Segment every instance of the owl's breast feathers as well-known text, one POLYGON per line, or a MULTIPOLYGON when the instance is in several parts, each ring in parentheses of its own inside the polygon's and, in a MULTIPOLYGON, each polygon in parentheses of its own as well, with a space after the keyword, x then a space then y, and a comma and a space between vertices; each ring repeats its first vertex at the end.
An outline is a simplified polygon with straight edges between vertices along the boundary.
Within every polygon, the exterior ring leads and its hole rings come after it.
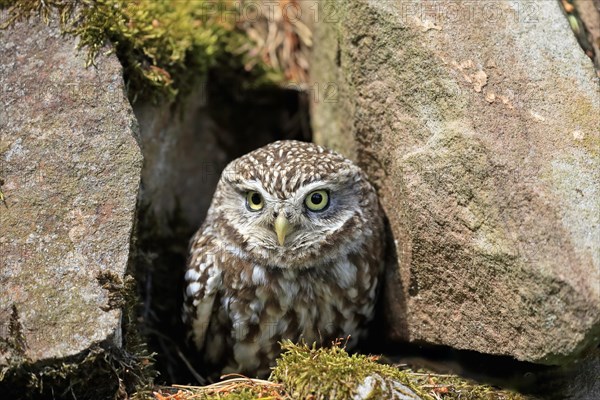
POLYGON ((192 339, 207 363, 226 368, 222 371, 264 375, 280 351, 279 341, 286 339, 297 341, 303 338, 306 342, 327 345, 336 338, 351 335, 350 347, 355 344, 363 332, 364 326, 372 317, 381 266, 382 254, 380 232, 376 232, 364 245, 330 263, 312 268, 290 269, 267 267, 254 264, 240 254, 241 249, 220 240, 210 228, 200 230, 192 240, 188 269, 185 277, 186 283, 184 319, 191 327, 192 339))

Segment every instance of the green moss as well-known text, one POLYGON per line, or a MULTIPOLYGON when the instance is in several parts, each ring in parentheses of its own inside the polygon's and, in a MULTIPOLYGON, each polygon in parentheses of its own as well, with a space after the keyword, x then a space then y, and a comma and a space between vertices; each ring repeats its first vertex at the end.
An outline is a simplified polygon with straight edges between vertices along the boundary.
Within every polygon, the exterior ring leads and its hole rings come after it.
MULTIPOLYGON (((312 395, 314 399, 324 399, 335 398, 342 399, 351 398, 358 384, 371 375, 376 374, 384 378, 401 382, 419 394, 419 389, 411 383, 405 372, 391 366, 377 363, 376 358, 358 354, 349 355, 344 348, 337 346, 329 348, 318 348, 314 345, 310 347, 306 345, 295 345, 290 342, 285 342, 282 346, 283 352, 278 360, 271 377, 274 381, 282 383, 294 398, 305 398, 312 395)), ((423 399, 431 399, 426 394, 423 399)))
MULTIPOLYGON (((235 25, 238 20, 237 10, 231 2, 224 1, 132 0, 1 0, 0 6, 7 9, 8 17, 0 28, 5 28, 16 22, 37 15, 47 22, 59 18, 63 32, 79 37, 79 46, 87 49, 87 64, 92 65, 98 54, 111 43, 124 68, 124 73, 130 99, 134 101, 139 98, 150 98, 154 100, 174 100, 178 95, 187 93, 193 86, 194 82, 205 77, 209 69, 218 67, 233 70, 242 69, 249 64, 250 57, 245 49, 251 48, 251 40, 235 25)), ((249 87, 278 82, 282 79, 282 75, 259 60, 254 60, 252 70, 245 78, 249 87)))
POLYGON ((369 399, 391 398, 390 383, 395 382, 400 383, 411 390, 423 400, 527 400, 525 396, 485 385, 480 385, 453 375, 441 375, 423 370, 413 370, 380 363, 377 357, 355 354, 350 356, 340 344, 327 348, 310 347, 304 344, 296 345, 288 341, 282 344, 283 351, 268 381, 264 381, 245 378, 237 378, 202 387, 187 386, 161 387, 154 388, 162 400, 183 400, 200 399, 204 400, 297 399, 337 399, 341 400, 354 398, 357 386, 370 376, 378 377, 369 394, 363 393, 369 399))
MULTIPOLYGON (((377 363, 377 357, 357 354, 349 355, 343 347, 320 348, 298 345, 288 342, 283 344, 283 353, 278 360, 270 379, 283 385, 287 392, 294 398, 329 399, 329 398, 344 399, 351 398, 357 386, 369 376, 375 375, 390 381, 398 382, 409 388, 424 400, 437 398, 470 400, 483 399, 523 400, 524 396, 504 391, 485 385, 478 385, 456 376, 446 375, 438 375, 425 371, 413 371, 409 369, 400 369, 394 366, 377 363)), ((386 389, 376 385, 370 396, 374 398, 384 398, 388 395, 386 389)))

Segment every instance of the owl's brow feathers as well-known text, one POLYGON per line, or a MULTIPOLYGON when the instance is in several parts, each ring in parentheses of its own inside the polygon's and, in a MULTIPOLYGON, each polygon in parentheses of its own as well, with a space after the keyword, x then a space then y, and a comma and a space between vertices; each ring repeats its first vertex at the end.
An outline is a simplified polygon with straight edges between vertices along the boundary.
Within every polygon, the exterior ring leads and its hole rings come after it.
POLYGON ((341 173, 340 169, 341 163, 348 169, 347 173, 348 177, 356 168, 350 161, 328 149, 310 143, 283 141, 274 143, 267 148, 260 148, 230 163, 223 172, 223 178, 232 183, 239 183, 245 181, 260 181, 266 190, 282 199, 287 197, 296 192, 299 188, 315 181, 325 180, 341 173))

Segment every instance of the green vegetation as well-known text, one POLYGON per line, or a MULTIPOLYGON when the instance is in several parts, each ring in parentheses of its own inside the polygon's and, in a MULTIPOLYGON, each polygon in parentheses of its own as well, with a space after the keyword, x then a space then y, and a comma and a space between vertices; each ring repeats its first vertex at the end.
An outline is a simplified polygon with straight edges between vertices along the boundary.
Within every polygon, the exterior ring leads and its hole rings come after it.
POLYGON ((501 400, 525 400, 524 396, 500 390, 484 385, 478 385, 456 376, 435 374, 427 371, 403 369, 377 362, 378 357, 357 354, 349 355, 343 347, 319 348, 293 344, 289 342, 283 344, 284 352, 278 360, 271 377, 273 381, 281 383, 294 398, 310 398, 316 400, 334 398, 344 399, 353 397, 357 386, 370 376, 383 378, 373 386, 371 393, 372 398, 392 398, 393 392, 391 382, 398 382, 410 389, 424 400, 447 399, 473 400, 478 399, 501 400))
POLYGON ((370 399, 392 399, 397 390, 404 390, 393 382, 400 383, 424 400, 442 399, 447 400, 526 400, 525 396, 484 385, 479 385, 454 375, 441 375, 421 370, 404 369, 378 362, 378 357, 357 354, 349 355, 339 343, 329 348, 310 347, 304 344, 297 345, 287 342, 282 345, 283 351, 268 381, 237 377, 233 379, 202 387, 178 386, 171 388, 163 388, 155 393, 155 400, 189 400, 193 399, 214 400, 235 400, 268 399, 276 400, 301 399, 321 400, 328 399, 351 399, 356 393, 357 387, 369 377, 376 377, 371 388, 360 394, 370 399))
POLYGON ((0 8, 7 8, 8 18, 0 25, 0 29, 5 28, 16 22, 38 15, 47 23, 58 20, 64 33, 79 37, 79 47, 87 49, 87 64, 91 66, 100 52, 116 52, 122 64, 130 99, 147 98, 171 101, 190 90, 196 81, 204 78, 212 67, 244 72, 244 85, 252 87, 281 81, 282 75, 248 54, 248 50, 252 48, 252 42, 237 25, 240 19, 234 2, 227 1, 131 0, 0 0, 0 8), (251 64, 251 69, 244 67, 251 64))

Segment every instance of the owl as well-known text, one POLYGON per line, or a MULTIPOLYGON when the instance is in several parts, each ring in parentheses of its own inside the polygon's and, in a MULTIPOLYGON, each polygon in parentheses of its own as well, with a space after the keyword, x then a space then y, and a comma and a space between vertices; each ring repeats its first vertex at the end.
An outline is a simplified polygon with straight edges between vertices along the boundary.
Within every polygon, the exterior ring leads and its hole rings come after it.
POLYGON ((337 338, 350 338, 347 345, 351 349, 365 332, 366 325, 373 316, 383 262, 383 216, 376 193, 363 171, 351 161, 332 151, 314 144, 295 141, 278 141, 251 152, 231 162, 223 171, 205 220, 190 242, 185 284, 183 319, 189 328, 191 340, 200 352, 203 364, 222 373, 240 373, 250 376, 266 377, 280 350, 280 342, 285 339, 327 345, 337 338))

